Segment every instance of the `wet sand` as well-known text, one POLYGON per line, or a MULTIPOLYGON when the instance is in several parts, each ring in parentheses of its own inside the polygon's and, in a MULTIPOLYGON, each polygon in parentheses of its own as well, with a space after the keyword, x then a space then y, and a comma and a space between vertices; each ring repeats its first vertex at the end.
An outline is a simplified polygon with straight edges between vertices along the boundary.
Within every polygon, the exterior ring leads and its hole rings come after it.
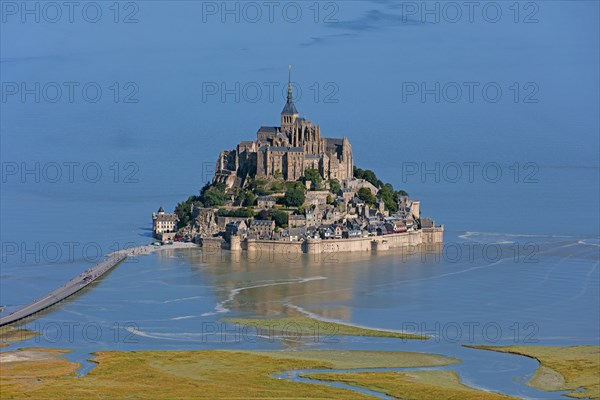
POLYGON ((194 243, 188 242, 173 242, 173 244, 158 245, 150 244, 126 249, 117 251, 109 254, 107 257, 118 255, 127 255, 128 257, 148 255, 157 252, 167 250, 185 249, 194 248, 199 248, 199 246, 194 243))

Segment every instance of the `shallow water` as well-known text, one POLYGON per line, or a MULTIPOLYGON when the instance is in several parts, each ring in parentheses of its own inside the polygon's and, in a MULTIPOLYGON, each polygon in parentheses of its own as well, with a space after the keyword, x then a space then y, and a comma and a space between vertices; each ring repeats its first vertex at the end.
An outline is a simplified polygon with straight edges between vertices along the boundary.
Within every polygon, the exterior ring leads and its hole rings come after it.
MULTIPOLYGON (((375 256, 370 254, 329 254, 319 260, 307 255, 259 255, 260 259, 247 260, 247 254, 204 254, 200 249, 165 251, 152 255, 129 259, 91 289, 25 325, 31 328, 41 328, 43 335, 17 346, 67 347, 76 351, 68 357, 81 362, 90 357, 89 353, 100 350, 187 349, 362 349, 431 352, 459 358, 464 362, 447 368, 456 370, 467 385, 529 398, 557 398, 558 394, 544 394, 523 384, 538 366, 536 361, 523 357, 463 348, 462 344, 533 344, 556 345, 596 344, 599 333, 594 312, 598 298, 599 282, 596 238, 528 236, 527 240, 540 246, 526 261, 514 257, 516 235, 464 232, 454 235, 449 231, 446 243, 456 243, 466 249, 474 243, 493 245, 501 253, 475 253, 458 261, 449 251, 457 249, 449 245, 441 252, 410 254, 394 251, 375 256), (293 326, 285 327, 282 334, 261 336, 254 328, 245 329, 220 322, 223 317, 276 317, 302 314, 367 327, 427 334, 431 340, 412 340, 335 336, 333 332, 322 331, 315 337, 299 337, 293 326)), ((86 373, 94 364, 86 363, 79 372, 86 373)))
MULTIPOLYGON (((276 375, 276 377, 293 381, 306 383, 319 384, 343 388, 371 395, 378 398, 387 399, 392 399, 394 398, 377 391, 359 388, 351 385, 337 382, 320 381, 309 377, 301 377, 302 374, 312 373, 379 372, 403 372, 437 370, 454 370, 458 371, 463 383, 471 387, 487 391, 491 390, 489 385, 492 380, 487 377, 490 381, 487 386, 480 386, 465 378, 461 372, 461 368, 457 368, 457 364, 441 367, 411 368, 378 368, 356 369, 311 369, 286 371, 280 374, 276 375)), ((514 380, 513 385, 509 385, 508 381, 514 373, 524 373, 531 366, 522 364, 518 361, 492 357, 484 361, 474 362, 471 359, 468 365, 469 369, 480 368, 487 370, 493 370, 496 375, 496 381, 502 385, 502 392, 507 393, 511 395, 529 399, 541 398, 548 399, 562 399, 561 395, 568 392, 557 392, 549 393, 534 389, 523 385, 524 381, 514 380)))

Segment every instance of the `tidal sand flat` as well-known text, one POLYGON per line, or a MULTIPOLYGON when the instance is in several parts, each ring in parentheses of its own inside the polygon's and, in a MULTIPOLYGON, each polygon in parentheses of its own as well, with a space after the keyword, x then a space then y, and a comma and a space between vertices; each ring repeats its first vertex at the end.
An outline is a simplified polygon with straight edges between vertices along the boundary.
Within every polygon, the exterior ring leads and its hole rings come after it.
POLYGON ((432 354, 368 351, 287 351, 267 352, 210 350, 206 351, 185 351, 97 352, 93 361, 99 365, 84 377, 77 377, 75 373, 79 365, 60 356, 67 350, 28 349, 4 353, 1 362, 0 384, 4 398, 25 398, 48 399, 65 398, 86 399, 94 397, 119 398, 127 397, 153 399, 220 398, 321 398, 367 399, 373 397, 341 388, 296 382, 275 378, 275 374, 291 370, 441 366, 457 362, 458 360, 432 354))
POLYGON ((521 355, 535 359, 540 362, 540 366, 532 378, 528 381, 528 385, 546 391, 572 391, 565 396, 579 398, 600 399, 600 346, 573 346, 567 347, 547 346, 468 346, 473 348, 521 355))

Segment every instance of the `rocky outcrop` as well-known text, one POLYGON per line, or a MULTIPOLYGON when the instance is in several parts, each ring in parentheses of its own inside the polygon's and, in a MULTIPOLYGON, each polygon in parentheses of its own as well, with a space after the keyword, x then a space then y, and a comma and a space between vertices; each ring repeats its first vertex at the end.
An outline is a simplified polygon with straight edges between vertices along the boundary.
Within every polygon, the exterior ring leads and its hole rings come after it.
POLYGON ((196 207, 192 209, 192 214, 193 220, 192 225, 192 229, 194 229, 196 235, 200 235, 200 237, 211 237, 219 233, 219 228, 216 213, 216 209, 210 208, 204 208, 196 207))

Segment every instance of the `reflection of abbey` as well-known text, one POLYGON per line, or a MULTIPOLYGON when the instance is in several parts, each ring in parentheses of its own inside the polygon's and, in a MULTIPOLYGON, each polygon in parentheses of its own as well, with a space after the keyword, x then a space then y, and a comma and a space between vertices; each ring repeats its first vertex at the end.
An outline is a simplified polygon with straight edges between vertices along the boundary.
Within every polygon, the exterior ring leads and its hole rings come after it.
POLYGON ((281 126, 264 126, 258 129, 256 141, 243 141, 238 145, 236 150, 222 151, 217 162, 214 181, 225 183, 229 187, 242 185, 247 176, 266 177, 282 177, 288 181, 294 181, 303 176, 306 169, 317 169, 325 180, 336 179, 341 182, 353 177, 353 159, 351 145, 347 138, 326 138, 321 136, 320 127, 308 120, 300 117, 292 98, 291 79, 288 86, 288 94, 287 101, 281 114, 281 126))

